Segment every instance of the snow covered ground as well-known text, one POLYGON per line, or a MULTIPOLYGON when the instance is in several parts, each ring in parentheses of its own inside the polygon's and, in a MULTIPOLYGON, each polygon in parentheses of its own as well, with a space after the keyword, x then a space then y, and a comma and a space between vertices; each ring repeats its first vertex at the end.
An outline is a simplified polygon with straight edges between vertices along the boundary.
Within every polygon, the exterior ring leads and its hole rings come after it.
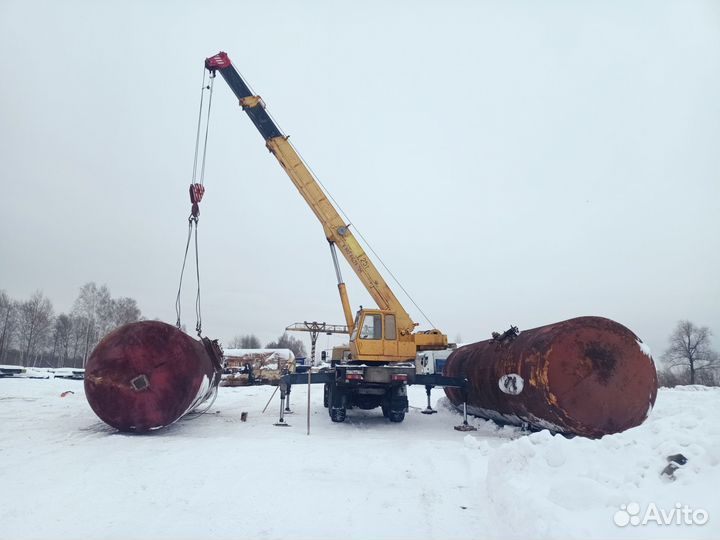
POLYGON ((470 420, 479 430, 469 434, 452 430, 462 417, 449 409, 441 391, 434 392, 439 414, 428 416, 419 413, 426 403, 423 387, 410 388, 411 410, 403 424, 389 424, 378 411, 351 411, 345 424, 331 424, 322 403, 321 387, 313 387, 311 436, 306 436, 306 389, 294 386, 289 429, 273 427, 279 406, 277 395, 265 414, 261 412, 274 387, 223 387, 210 412, 145 436, 121 434, 99 421, 85 401, 82 381, 55 379, 44 380, 0 378, 0 538, 144 538, 385 538, 720 538, 720 498, 715 490, 720 484, 720 389, 661 389, 654 411, 643 426, 599 440, 569 439, 544 432, 530 434, 477 419, 470 420), (670 454, 683 453, 689 461, 676 472, 674 481, 660 475, 670 454), (686 505, 703 524, 657 525, 661 511, 674 523, 686 505), (650 523, 633 525, 649 514, 650 523), (248 411, 247 423, 239 420, 242 411, 248 411))

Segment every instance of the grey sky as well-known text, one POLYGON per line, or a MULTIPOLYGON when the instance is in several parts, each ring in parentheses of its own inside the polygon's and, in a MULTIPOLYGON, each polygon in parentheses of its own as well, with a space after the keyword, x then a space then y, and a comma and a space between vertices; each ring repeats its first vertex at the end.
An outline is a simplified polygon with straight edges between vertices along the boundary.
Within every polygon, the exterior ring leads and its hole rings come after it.
MULTIPOLYGON (((204 58, 224 49, 335 198, 435 324, 453 339, 476 341, 514 324, 524 329, 583 315, 602 315, 624 323, 660 353, 677 319, 687 318, 713 329, 720 344, 720 151, 720 3, 687 1, 527 2, 45 2, 0 0, 0 84, 3 232, 0 236, 0 288, 21 299, 40 287, 60 311, 69 310, 83 282, 107 283, 113 295, 136 297, 145 316, 174 322, 174 302, 185 239, 197 110, 204 58)), ((216 80, 200 235, 205 334, 227 340, 237 333, 255 332, 264 342, 276 337, 288 323, 309 319, 343 322, 333 269, 322 230, 221 79, 216 80)), ((353 306, 373 304, 347 265, 342 266, 353 306)), ((185 284, 184 322, 193 327, 193 275, 185 284)), ((407 301, 411 316, 424 323, 416 309, 407 301)))

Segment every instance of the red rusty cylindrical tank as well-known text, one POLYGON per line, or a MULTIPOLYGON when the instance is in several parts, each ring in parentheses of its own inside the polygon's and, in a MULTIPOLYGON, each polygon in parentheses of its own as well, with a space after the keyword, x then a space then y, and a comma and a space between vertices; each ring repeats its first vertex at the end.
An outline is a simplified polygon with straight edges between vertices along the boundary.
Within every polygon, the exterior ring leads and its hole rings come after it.
POLYGON ((221 374, 222 356, 217 343, 204 338, 199 342, 173 326, 157 321, 143 321, 122 326, 105 336, 93 351, 86 365, 84 384, 87 399, 94 412, 106 423, 122 431, 146 432, 166 426, 176 421, 211 396, 217 389, 221 374))
MULTIPOLYGON (((467 399, 468 413, 500 422, 594 438, 623 431, 642 423, 654 405, 657 392, 657 374, 648 347, 631 331, 619 323, 600 317, 581 317, 521 332, 516 336, 510 331, 494 339, 463 346, 452 353, 446 362, 444 375, 468 378, 467 399)), ((445 388, 446 395, 457 408, 463 405, 463 392, 455 388, 445 388)))

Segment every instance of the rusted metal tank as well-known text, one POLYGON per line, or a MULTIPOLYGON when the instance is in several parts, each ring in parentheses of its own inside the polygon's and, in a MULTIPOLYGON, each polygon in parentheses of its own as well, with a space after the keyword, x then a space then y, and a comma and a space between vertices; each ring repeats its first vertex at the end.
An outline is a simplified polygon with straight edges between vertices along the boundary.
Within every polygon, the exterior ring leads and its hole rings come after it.
MULTIPOLYGON (((499 422, 594 438, 622 431, 641 424, 652 409, 657 395, 657 375, 649 349, 634 333, 619 323, 600 317, 581 317, 517 333, 511 330, 490 340, 463 346, 449 356, 443 373, 448 376, 465 376, 468 380, 467 397, 468 413, 499 422)), ((463 392, 457 389, 445 388, 446 395, 457 408, 463 405, 463 392)))
POLYGON ((222 370, 222 355, 217 342, 204 338, 199 342, 169 324, 155 321, 143 321, 122 326, 105 336, 93 351, 87 363, 84 383, 87 400, 94 411, 104 422, 122 431, 144 432, 161 428, 173 423, 216 393, 222 370))

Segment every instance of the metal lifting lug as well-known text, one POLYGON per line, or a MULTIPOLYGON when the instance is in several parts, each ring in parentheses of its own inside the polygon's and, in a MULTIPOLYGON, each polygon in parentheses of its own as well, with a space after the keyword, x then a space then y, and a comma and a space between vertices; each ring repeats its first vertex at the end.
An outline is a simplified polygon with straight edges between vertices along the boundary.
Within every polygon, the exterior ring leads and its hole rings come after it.
POLYGON ((249 108, 253 108, 259 105, 263 109, 267 108, 266 107, 265 103, 260 96, 249 96, 240 98, 239 103, 243 110, 249 108))

